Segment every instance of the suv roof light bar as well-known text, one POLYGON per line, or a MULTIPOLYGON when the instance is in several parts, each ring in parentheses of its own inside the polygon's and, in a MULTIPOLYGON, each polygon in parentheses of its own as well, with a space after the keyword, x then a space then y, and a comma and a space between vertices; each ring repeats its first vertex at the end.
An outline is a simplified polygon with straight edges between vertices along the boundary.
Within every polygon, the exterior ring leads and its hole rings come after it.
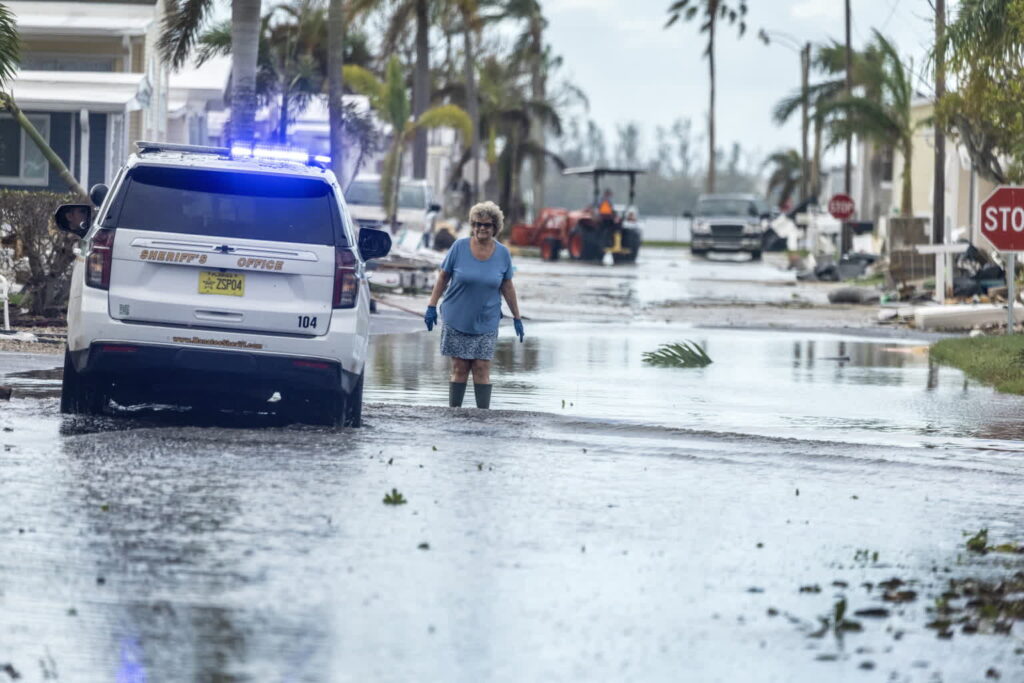
POLYGON ((228 155, 230 150, 225 147, 216 147, 173 143, 146 141, 137 141, 135 144, 138 149, 140 154, 165 151, 172 152, 184 152, 224 156, 228 155))

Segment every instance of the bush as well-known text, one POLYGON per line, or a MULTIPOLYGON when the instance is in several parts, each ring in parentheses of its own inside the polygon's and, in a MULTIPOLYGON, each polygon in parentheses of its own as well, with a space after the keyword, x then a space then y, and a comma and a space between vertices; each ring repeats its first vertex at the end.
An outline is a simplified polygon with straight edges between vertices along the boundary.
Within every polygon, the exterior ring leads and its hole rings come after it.
POLYGON ((56 315, 66 309, 70 283, 71 267, 74 261, 73 248, 78 238, 60 230, 53 224, 52 215, 59 204, 81 201, 76 194, 63 194, 41 191, 0 190, 0 271, 24 285, 23 293, 25 304, 33 315, 56 315))

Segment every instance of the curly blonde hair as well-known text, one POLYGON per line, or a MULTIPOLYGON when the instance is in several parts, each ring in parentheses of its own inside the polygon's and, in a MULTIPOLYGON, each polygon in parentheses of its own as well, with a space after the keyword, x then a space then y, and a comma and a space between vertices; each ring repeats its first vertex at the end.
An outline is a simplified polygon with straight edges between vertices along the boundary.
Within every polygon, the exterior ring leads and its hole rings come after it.
POLYGON ((498 205, 491 201, 485 201, 476 204, 469 210, 469 219, 472 224, 473 221, 482 222, 489 222, 493 223, 493 235, 497 235, 502 231, 504 215, 502 211, 498 205))

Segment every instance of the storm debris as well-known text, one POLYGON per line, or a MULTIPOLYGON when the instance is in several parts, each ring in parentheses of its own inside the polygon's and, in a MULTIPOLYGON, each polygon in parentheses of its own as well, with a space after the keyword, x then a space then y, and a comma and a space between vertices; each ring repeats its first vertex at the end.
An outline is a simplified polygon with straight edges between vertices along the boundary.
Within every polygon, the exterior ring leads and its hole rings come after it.
POLYGON ((1 669, 0 667, 0 671, 7 674, 12 680, 17 680, 21 678, 20 674, 11 663, 5 663, 1 669))
POLYGON ((394 487, 391 492, 386 494, 383 499, 383 503, 387 505, 393 505, 395 506, 405 504, 408 502, 400 492, 394 487))

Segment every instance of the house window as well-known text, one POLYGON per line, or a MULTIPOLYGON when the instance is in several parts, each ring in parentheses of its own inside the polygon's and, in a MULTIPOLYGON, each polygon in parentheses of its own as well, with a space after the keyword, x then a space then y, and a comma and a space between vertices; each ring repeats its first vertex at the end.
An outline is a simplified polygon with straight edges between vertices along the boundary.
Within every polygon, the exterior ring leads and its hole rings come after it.
POLYGON ((880 151, 881 167, 881 182, 892 182, 893 178, 894 155, 894 151, 892 147, 885 147, 880 151))
MULTIPOLYGON (((0 183, 11 185, 44 186, 49 183, 49 165, 42 153, 11 115, 0 115, 0 183)), ((49 143, 50 123, 50 115, 28 115, 27 117, 45 140, 49 143)))

